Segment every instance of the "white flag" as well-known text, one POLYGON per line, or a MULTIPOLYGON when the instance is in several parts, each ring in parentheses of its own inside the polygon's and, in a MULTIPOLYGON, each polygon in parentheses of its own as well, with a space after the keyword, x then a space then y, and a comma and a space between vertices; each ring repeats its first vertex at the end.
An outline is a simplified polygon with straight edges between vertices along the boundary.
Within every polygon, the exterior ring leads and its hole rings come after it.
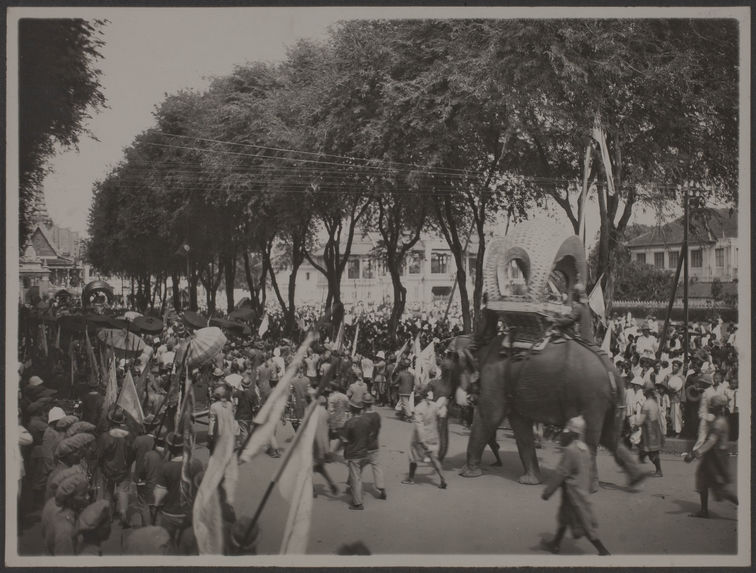
POLYGON ((420 355, 420 362, 422 365, 422 383, 424 384, 430 380, 430 372, 436 368, 437 366, 435 350, 435 342, 431 341, 427 347, 423 349, 420 355))
POLYGON ((106 414, 110 411, 111 407, 115 404, 118 397, 117 379, 116 375, 115 358, 111 357, 108 368, 108 374, 104 399, 103 406, 106 414))
POLYGON ((314 409, 303 427, 298 430, 303 433, 292 451, 287 464, 277 481, 278 488, 283 498, 290 501, 290 506, 280 550, 280 554, 303 554, 307 552, 313 500, 312 470, 313 462, 313 448, 319 417, 324 414, 324 409, 315 402, 310 407, 314 409))
POLYGON ((613 321, 610 320, 607 326, 607 328, 601 347, 602 350, 608 354, 610 354, 611 338, 612 331, 613 325, 613 321))
POLYGON ((307 351, 317 336, 311 331, 298 350, 293 359, 256 416, 253 421, 255 426, 247 444, 239 457, 240 462, 246 462, 250 460, 267 446, 274 433, 276 426, 280 421, 286 406, 290 391, 291 382, 304 359, 307 351))
POLYGON ((602 275, 596 283, 589 296, 588 302, 591 309, 603 320, 605 316, 605 304, 601 282, 602 275))
POLYGON ((342 350, 344 343, 344 332, 345 324, 342 319, 336 338, 334 345, 336 351, 340 352, 342 350))
POLYGON ((217 418, 218 436, 213 452, 195 498, 193 509, 193 527, 200 555, 222 555, 224 551, 223 521, 219 491, 221 480, 229 503, 233 505, 234 491, 237 480, 238 466, 234 456, 235 437, 234 432, 234 418, 231 409, 221 409, 217 418))
POLYGON ((123 411, 136 421, 141 426, 144 422, 144 416, 134 381, 132 377, 131 372, 127 370, 126 374, 123 381, 123 386, 120 394, 117 400, 117 405, 121 407, 123 411))
POLYGON ((351 355, 353 357, 355 357, 358 340, 360 325, 359 321, 357 323, 355 333, 352 346, 351 355))
POLYGON ((267 331, 269 327, 269 321, 267 313, 265 313, 262 319, 258 329, 258 337, 262 337, 267 331))

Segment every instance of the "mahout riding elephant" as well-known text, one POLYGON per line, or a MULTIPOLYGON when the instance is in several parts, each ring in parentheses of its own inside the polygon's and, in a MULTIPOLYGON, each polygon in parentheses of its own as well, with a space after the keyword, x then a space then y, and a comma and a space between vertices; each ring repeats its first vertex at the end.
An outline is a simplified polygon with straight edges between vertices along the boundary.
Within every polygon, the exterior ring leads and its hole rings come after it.
MULTIPOLYGON (((515 437, 524 472, 519 481, 524 484, 538 484, 542 481, 535 449, 533 422, 562 426, 572 417, 582 415, 586 422, 585 441, 592 453, 592 491, 598 491, 598 476, 596 464, 596 452, 599 444, 607 448, 621 467, 628 473, 630 485, 635 485, 648 475, 640 469, 630 452, 621 442, 620 438, 624 415, 624 388, 621 379, 608 358, 579 340, 564 338, 552 339, 542 350, 513 352, 502 349, 502 337, 498 336, 478 352, 480 375, 476 411, 467 448, 467 463, 460 475, 473 478, 481 475, 480 463, 483 450, 504 418, 508 418, 515 437)), ((463 404, 469 399, 472 388, 470 372, 459 359, 453 378, 458 403, 463 404)), ((469 337, 457 337, 454 348, 463 351, 470 341, 469 337)))

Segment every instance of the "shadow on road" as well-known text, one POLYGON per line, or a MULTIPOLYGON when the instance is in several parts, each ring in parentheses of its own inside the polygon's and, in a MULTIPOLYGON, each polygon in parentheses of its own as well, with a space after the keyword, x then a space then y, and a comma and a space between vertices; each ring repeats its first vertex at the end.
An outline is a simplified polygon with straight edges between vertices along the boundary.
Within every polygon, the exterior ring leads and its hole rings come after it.
MULTIPOLYGON (((518 482, 519 478, 523 472, 522 465, 518 453, 513 451, 504 451, 500 450, 499 454, 502 461, 502 466, 493 466, 495 459, 490 451, 487 448, 482 457, 481 465, 484 475, 497 475, 511 481, 518 482)), ((447 457, 442 464, 444 471, 453 471, 458 473, 462 470, 466 463, 466 453, 463 452, 456 455, 447 457)))
POLYGON ((628 493, 637 493, 640 491, 636 488, 625 485, 620 485, 610 482, 599 481, 599 488, 614 491, 620 491, 628 493))
MULTIPOLYGON (((679 506, 679 511, 667 511, 666 514, 671 515, 679 515, 681 514, 688 515, 696 513, 700 510, 700 506, 698 502, 694 502, 678 499, 671 499, 671 501, 679 506)), ((720 516, 710 510, 708 519, 716 519, 737 522, 737 519, 729 517, 720 516)))

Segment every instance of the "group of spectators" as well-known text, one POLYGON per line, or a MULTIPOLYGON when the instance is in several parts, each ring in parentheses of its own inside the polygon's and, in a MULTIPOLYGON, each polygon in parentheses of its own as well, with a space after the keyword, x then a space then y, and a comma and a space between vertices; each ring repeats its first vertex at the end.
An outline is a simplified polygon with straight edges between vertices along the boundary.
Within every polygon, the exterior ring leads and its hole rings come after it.
MULTIPOLYGON (((52 555, 100 555, 115 523, 123 531, 120 550, 110 546, 106 552, 128 554, 197 554, 197 545, 192 526, 192 503, 206 470, 196 456, 188 460, 184 433, 179 428, 181 401, 177 372, 191 328, 177 320, 157 335, 142 337, 151 349, 137 357, 112 358, 119 393, 128 375, 134 382, 144 418, 141 425, 120 406, 105 407, 106 380, 91 376, 91 368, 75 366, 73 386, 67 376, 71 361, 88 360, 85 345, 78 342, 73 357, 51 346, 46 355, 36 351, 19 366, 19 533, 40 520, 43 552, 52 555)), ((418 463, 431 463, 440 472, 439 406, 422 406, 429 401, 445 401, 451 392, 449 380, 440 391, 441 368, 434 368, 420 384, 410 351, 352 354, 351 348, 328 341, 312 345, 293 378, 283 421, 298 429, 308 405, 315 397, 326 412, 315 442, 314 469, 325 477, 334 494, 339 492, 325 465, 341 458, 346 466, 352 509, 363 509, 361 469, 371 466, 378 500, 388 499, 378 457, 379 415, 372 410, 373 404, 396 406, 399 416, 413 422, 415 453, 407 483, 411 483, 418 463)), ((195 396, 195 422, 208 421, 207 446, 211 453, 219 437, 220 409, 228 409, 234 414, 236 451, 245 445, 257 413, 283 377, 296 349, 290 340, 265 336, 254 343, 230 337, 228 343, 211 361, 190 371, 195 396)), ((232 504, 223 503, 227 554, 254 553, 259 528, 249 529, 249 518, 235 515, 232 504)), ((273 458, 281 457, 278 441, 273 433, 266 452, 273 458)), ((422 331, 423 323, 407 322, 407 338, 412 324, 422 331)), ((440 333, 429 330, 428 341, 440 333)))

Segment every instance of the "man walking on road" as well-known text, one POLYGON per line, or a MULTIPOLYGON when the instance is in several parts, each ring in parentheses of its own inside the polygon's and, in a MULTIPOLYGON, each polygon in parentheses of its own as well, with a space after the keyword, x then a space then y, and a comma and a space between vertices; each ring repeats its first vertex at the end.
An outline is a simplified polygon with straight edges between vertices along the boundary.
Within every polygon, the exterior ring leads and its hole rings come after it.
POLYGON ((363 404, 350 400, 349 405, 352 416, 347 421, 342 430, 342 437, 344 444, 344 455, 349 471, 348 485, 351 491, 352 501, 348 509, 363 510, 361 473, 362 467, 368 463, 368 448, 370 441, 370 433, 373 422, 360 414, 363 404))
POLYGON ((373 410, 374 399, 371 394, 367 394, 363 400, 363 411, 362 416, 368 419, 371 423, 369 433, 368 456, 367 461, 370 465, 372 469, 374 481, 374 485, 379 493, 379 499, 383 500, 387 499, 382 468, 378 465, 379 436, 381 425, 381 418, 379 414, 373 410))
POLYGON ((609 555, 609 553, 597 536, 597 523, 589 500, 590 472, 590 453, 588 447, 583 441, 585 430, 585 422, 582 416, 569 419, 561 437, 563 452, 562 458, 553 477, 544 490, 541 497, 546 501, 558 489, 562 489, 562 498, 558 515, 558 528, 554 539, 550 541, 542 541, 542 547, 553 553, 559 553, 561 540, 569 526, 575 540, 585 535, 598 551, 599 555, 609 555))
POLYGON ((400 407, 399 414, 400 418, 411 422, 413 413, 410 408, 410 395, 414 392, 415 380, 413 374, 408 371, 409 361, 402 359, 398 366, 399 371, 396 375, 398 383, 398 391, 400 402, 400 407))
POLYGON ((438 457, 439 444, 438 423, 438 405, 432 401, 432 391, 429 387, 422 392, 422 402, 416 406, 413 432, 411 440, 409 458, 410 456, 409 473, 408 479, 402 480, 402 484, 415 484, 414 477, 418 463, 428 458, 440 478, 439 489, 447 489, 447 483, 444 477, 438 457))

